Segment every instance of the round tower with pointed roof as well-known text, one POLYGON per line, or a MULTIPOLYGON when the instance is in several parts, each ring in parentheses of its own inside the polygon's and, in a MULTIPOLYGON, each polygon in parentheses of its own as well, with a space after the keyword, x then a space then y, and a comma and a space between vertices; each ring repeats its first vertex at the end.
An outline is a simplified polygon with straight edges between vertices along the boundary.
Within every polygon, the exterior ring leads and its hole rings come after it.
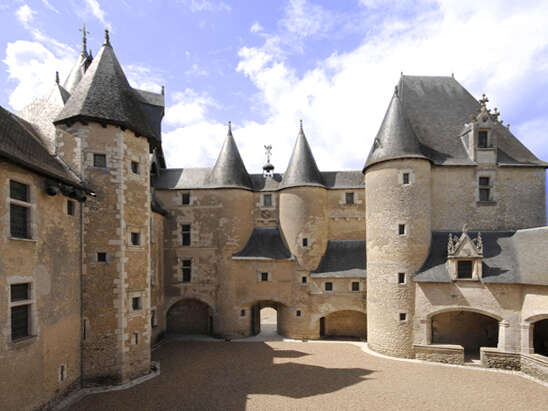
POLYGON ((316 269, 327 246, 327 232, 328 228, 327 211, 327 193, 322 176, 318 168, 303 130, 301 121, 299 132, 289 163, 280 185, 280 224, 291 253, 296 256, 300 266, 309 271, 316 269))
POLYGON ((413 275, 423 263, 428 253, 431 235, 431 165, 429 159, 423 154, 421 146, 406 116, 397 87, 363 169, 365 174, 366 200, 367 312, 368 346, 378 352, 396 357, 413 358, 413 339, 415 296, 413 275))

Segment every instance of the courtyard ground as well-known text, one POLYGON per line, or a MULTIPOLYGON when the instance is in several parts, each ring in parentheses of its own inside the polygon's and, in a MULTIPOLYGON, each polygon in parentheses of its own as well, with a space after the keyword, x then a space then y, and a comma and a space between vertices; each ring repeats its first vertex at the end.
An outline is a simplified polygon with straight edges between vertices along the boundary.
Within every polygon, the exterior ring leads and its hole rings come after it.
POLYGON ((153 352, 153 359, 161 363, 161 375, 130 389, 91 395, 72 406, 70 410, 129 410, 351 410, 544 410, 548 409, 548 387, 516 375, 470 368, 444 366, 436 364, 398 361, 369 354, 362 350, 363 343, 327 342, 290 342, 284 341, 244 342, 170 341, 153 352))

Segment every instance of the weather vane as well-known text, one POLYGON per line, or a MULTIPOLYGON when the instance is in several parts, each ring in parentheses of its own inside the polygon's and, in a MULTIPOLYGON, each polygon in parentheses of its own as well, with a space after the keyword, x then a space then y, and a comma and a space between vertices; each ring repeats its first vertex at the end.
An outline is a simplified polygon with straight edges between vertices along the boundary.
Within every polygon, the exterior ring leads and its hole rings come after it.
POLYGON ((265 145, 266 163, 263 167, 264 174, 263 172, 264 178, 268 177, 272 178, 273 174, 274 167, 271 163, 271 159, 272 153, 271 154, 272 146, 273 145, 265 145))

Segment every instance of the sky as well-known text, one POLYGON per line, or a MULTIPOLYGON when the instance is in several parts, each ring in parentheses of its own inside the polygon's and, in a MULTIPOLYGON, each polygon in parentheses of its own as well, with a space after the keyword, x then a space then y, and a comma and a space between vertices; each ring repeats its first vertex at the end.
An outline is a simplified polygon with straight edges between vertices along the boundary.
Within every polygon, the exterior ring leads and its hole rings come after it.
POLYGON ((234 135, 248 171, 259 174, 265 161, 264 145, 272 144, 272 161, 278 173, 285 170, 296 138, 300 118, 320 170, 362 169, 400 75, 452 75, 477 98, 486 92, 491 108, 497 107, 505 124, 509 123, 514 134, 541 159, 548 160, 548 144, 545 136, 548 124, 548 1, 442 0, 323 0, 119 0, 0 0, 0 105, 16 112, 52 87, 57 70, 64 81, 81 48, 81 24, 87 24, 89 47, 95 56, 104 39, 104 28, 110 28, 112 44, 132 86, 158 92, 164 84, 166 88, 166 113, 163 123, 163 147, 168 167, 208 167, 213 165, 226 135, 226 124, 231 119, 234 135))

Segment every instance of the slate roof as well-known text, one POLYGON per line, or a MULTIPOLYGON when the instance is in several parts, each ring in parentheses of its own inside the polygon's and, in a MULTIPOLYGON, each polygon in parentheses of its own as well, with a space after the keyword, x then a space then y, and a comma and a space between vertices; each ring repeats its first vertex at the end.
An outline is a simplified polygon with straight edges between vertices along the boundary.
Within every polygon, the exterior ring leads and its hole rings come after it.
POLYGON ((323 178, 318 168, 309 145, 305 136, 301 122, 301 125, 297 139, 286 171, 283 175, 281 186, 283 188, 299 186, 324 186, 323 178))
POLYGON ((46 149, 41 143, 33 128, 29 123, 1 107, 0 108, 0 157, 3 157, 15 163, 38 173, 77 187, 83 188, 79 181, 68 172, 60 161, 48 153, 46 149))
POLYGON ((92 60, 91 56, 84 51, 79 56, 71 71, 65 80, 62 86, 68 93, 69 95, 74 91, 76 87, 83 77, 92 60))
POLYGON ((163 94, 137 89, 133 89, 141 103, 141 108, 145 116, 147 121, 157 140, 161 141, 161 122, 163 118, 165 110, 165 99, 163 94))
POLYGON ((209 175, 207 177, 205 183, 207 187, 214 188, 240 188, 252 190, 252 183, 241 157, 235 141, 233 137, 230 124, 229 125, 227 136, 224 142, 217 160, 209 175))
MULTIPOLYGON (((412 132, 398 133, 397 142, 378 154, 379 160, 375 161, 377 156, 373 148, 363 169, 376 162, 405 156, 414 157, 418 154, 415 139, 419 142, 420 153, 437 165, 476 165, 470 159, 460 138, 464 125, 470 121, 471 117, 479 112, 480 104, 469 92, 452 77, 402 76, 398 86, 398 94, 401 106, 401 118, 394 123, 404 124, 407 120, 412 132), (404 145, 400 139, 406 136, 408 140, 404 145)), ((525 148, 513 134, 502 125, 497 125, 498 165, 525 165, 546 167, 548 163, 541 161, 525 148)), ((394 97, 385 116, 385 122, 391 111, 395 111, 393 105, 394 97)), ((379 134, 383 131, 382 125, 379 134)))
POLYGON ((233 258, 265 259, 282 260, 288 260, 292 257, 283 240, 281 234, 279 227, 255 227, 243 250, 232 255, 233 258))
POLYGON ((365 240, 332 240, 328 242, 326 250, 317 269, 310 274, 311 277, 320 278, 366 278, 366 251, 365 240))
POLYGON ((84 121, 91 120, 128 128, 137 134, 154 140, 158 139, 148 123, 147 118, 142 108, 142 95, 131 88, 110 44, 106 43, 102 47, 80 81, 71 94, 63 109, 54 122, 56 124, 80 120, 84 121))
MULTIPOLYGON (((545 255, 548 244, 548 227, 513 231, 482 231, 483 253, 483 283, 515 283, 548 285, 548 271, 545 264, 545 258, 539 257, 545 255)), ((447 259, 447 245, 449 233, 460 237, 461 232, 451 231, 433 231, 430 253, 423 266, 414 276, 414 281, 421 282, 450 283, 451 279, 446 265, 447 259)), ((477 231, 468 231, 470 238, 476 238, 477 231)))

